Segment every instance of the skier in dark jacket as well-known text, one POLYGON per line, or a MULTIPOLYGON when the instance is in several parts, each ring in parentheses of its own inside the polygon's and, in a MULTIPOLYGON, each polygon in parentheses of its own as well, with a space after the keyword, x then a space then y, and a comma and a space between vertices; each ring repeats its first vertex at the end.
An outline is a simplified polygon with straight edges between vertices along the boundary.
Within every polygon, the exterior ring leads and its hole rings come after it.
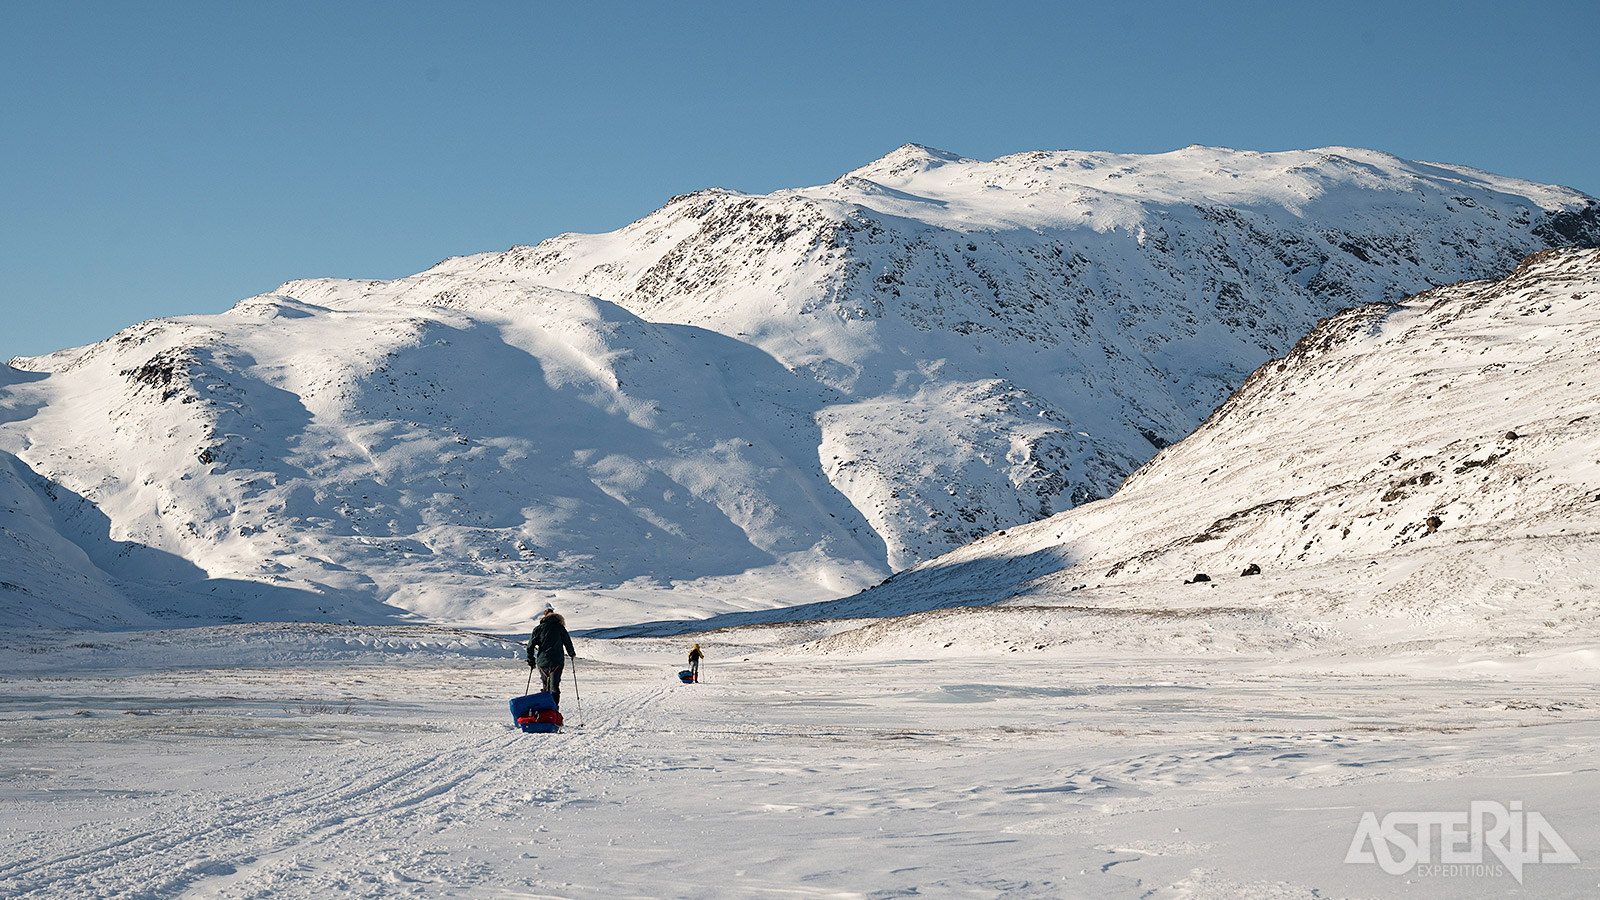
POLYGON ((699 644, 695 644, 688 655, 688 661, 690 665, 691 680, 697 683, 699 674, 700 662, 704 655, 702 652, 699 644))
POLYGON ((553 701, 559 706, 561 676, 564 666, 563 648, 574 660, 577 656, 562 616, 554 611, 553 606, 547 604, 539 621, 531 632, 527 653, 529 665, 536 668, 540 674, 543 690, 551 693, 553 701))

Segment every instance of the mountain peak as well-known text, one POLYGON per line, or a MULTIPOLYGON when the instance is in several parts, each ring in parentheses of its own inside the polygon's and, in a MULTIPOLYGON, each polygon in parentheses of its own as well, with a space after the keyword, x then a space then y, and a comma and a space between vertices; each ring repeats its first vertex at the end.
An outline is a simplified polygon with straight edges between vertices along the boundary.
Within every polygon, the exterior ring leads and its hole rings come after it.
POLYGON ((852 178, 862 178, 875 181, 887 178, 900 178, 928 171, 946 164, 973 161, 959 155, 916 143, 906 143, 877 160, 843 175, 834 183, 840 183, 852 178))

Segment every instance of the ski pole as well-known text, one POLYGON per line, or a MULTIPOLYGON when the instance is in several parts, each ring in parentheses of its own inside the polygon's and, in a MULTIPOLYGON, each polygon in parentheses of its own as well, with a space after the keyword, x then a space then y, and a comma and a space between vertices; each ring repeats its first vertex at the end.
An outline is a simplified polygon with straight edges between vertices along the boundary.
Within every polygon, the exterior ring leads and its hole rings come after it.
POLYGON ((580 724, 582 719, 581 710, 581 697, 578 686, 578 677, 576 671, 577 666, 576 661, 577 657, 572 655, 573 671, 573 689, 575 704, 575 711, 580 724))
POLYGON ((531 690, 531 680, 534 668, 530 660, 528 680, 525 689, 524 695, 527 695, 531 690))

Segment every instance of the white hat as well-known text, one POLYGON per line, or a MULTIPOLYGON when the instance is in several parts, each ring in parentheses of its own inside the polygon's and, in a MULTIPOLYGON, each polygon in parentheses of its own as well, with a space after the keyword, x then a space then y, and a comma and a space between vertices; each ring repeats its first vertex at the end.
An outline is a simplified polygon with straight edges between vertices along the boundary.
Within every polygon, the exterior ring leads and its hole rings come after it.
POLYGON ((547 602, 544 607, 543 611, 541 615, 555 612, 552 604, 547 602))

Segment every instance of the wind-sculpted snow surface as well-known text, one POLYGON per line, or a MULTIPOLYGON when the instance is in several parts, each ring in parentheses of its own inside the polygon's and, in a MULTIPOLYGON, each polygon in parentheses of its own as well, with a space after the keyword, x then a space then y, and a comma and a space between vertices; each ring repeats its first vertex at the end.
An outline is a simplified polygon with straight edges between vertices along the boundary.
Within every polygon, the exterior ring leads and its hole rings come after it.
POLYGON ((1263 654, 1205 656, 1187 634, 1145 648, 1067 647, 1021 657, 967 641, 960 652, 930 660, 919 646, 879 646, 880 657, 826 656, 807 646, 738 647, 739 634, 706 637, 707 681, 678 683, 684 642, 584 641, 562 703, 568 726, 551 735, 516 731, 506 703, 523 688, 526 668, 486 637, 411 627, 246 626, 87 636, 0 634, 0 672, 29 675, 0 678, 0 895, 12 900, 127 900, 370 897, 745 900, 752 898, 1002 897, 1013 900, 1408 898, 1470 900, 1524 896, 1573 900, 1594 897, 1600 703, 1592 667, 1552 672, 1522 663, 1478 670, 1444 665, 1397 676, 1372 659, 1326 664, 1263 654), (1519 869, 1500 864, 1493 848, 1524 847, 1503 828, 1454 841, 1435 828, 1372 847, 1401 867, 1350 860, 1363 818, 1467 811, 1475 801, 1538 816, 1580 863, 1537 852, 1519 869), (1437 866, 1476 851, 1483 865, 1437 866))
POLYGON ((1324 615, 1349 602, 1373 613, 1488 621, 1503 614, 1525 619, 1518 629, 1592 632, 1600 605, 1600 375, 1600 250, 1564 250, 1533 255, 1504 281, 1463 283, 1432 290, 1394 306, 1366 306, 1329 319, 1284 358, 1261 367, 1195 434, 1155 456, 1111 498, 977 543, 902 575, 857 602, 901 609, 1063 594, 1089 587, 1082 597, 1148 593, 1151 583, 1174 584, 1205 572, 1212 582, 1193 585, 1197 598, 1224 582, 1227 595, 1250 593, 1280 606, 1311 599, 1324 615), (1303 585, 1274 598, 1269 583, 1280 574, 1321 570, 1327 580, 1309 595, 1303 585), (1232 585, 1265 581, 1259 589, 1232 585))
POLYGON ((597 625, 748 610, 839 597, 977 538, 1104 497, 1154 452, 1189 433, 1263 360, 1283 353, 1322 316, 1461 279, 1502 275, 1532 249, 1600 240, 1595 201, 1574 191, 1351 149, 1263 155, 1198 147, 1153 157, 1041 152, 981 163, 910 145, 829 185, 754 197, 716 189, 674 199, 654 214, 610 235, 564 235, 538 246, 456 259, 399 281, 297 280, 218 315, 149 321, 92 346, 14 362, 0 387, 0 447, 60 492, 51 516, 115 589, 157 615, 228 621, 278 617, 364 622, 398 615, 483 625, 522 621, 553 595, 597 625))

